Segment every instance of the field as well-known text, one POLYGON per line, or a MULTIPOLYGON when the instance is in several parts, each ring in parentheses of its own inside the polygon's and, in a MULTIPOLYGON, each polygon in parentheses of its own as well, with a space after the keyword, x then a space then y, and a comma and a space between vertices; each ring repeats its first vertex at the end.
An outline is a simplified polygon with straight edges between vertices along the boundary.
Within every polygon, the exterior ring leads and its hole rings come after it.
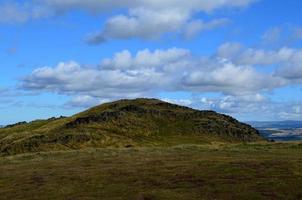
POLYGON ((85 150, 37 153, 18 155, 0 158, 0 199, 65 199, 74 200, 81 199, 136 200, 171 199, 176 200, 199 199, 302 199, 302 143, 246 143, 234 144, 214 143, 210 145, 181 145, 170 147, 150 147, 113 149, 101 149, 93 148, 85 150))

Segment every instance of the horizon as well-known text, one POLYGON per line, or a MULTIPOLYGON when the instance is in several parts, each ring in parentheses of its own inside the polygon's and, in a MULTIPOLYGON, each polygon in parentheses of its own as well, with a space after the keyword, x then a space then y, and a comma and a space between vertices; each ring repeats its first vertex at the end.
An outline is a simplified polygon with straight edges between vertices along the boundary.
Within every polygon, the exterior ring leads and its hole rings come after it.
POLYGON ((200 110, 210 110, 229 115, 243 122, 302 121, 302 24, 301 1, 295 0, 289 2, 269 0, 227 0, 223 1, 189 0, 185 4, 178 0, 161 2, 152 0, 136 1, 79 1, 3 0, 0 4, 0 54, 1 58, 0 101, 0 125, 14 124, 18 122, 62 116, 70 116, 94 106, 119 99, 154 98, 200 110))

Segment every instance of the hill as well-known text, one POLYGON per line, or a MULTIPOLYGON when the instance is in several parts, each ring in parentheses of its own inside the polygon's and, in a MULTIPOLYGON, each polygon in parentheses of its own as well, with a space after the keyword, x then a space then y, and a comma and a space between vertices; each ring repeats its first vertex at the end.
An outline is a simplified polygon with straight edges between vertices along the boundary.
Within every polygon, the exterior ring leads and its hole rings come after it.
POLYGON ((246 122, 252 126, 261 129, 270 128, 287 129, 291 129, 302 128, 302 121, 265 121, 261 122, 254 121, 250 122, 246 122))
POLYGON ((279 141, 301 141, 302 139, 302 121, 266 121, 262 122, 246 122, 256 128, 260 133, 262 136, 270 140, 279 141))
POLYGON ((165 102, 155 99, 137 99, 133 100, 122 100, 101 105, 70 117, 53 118, 46 120, 38 120, 28 123, 24 122, 8 126, 5 128, 0 129, 0 154, 6 155, 30 152, 60 150, 80 149, 92 147, 102 148, 107 147, 160 146, 167 146, 181 144, 204 144, 214 142, 251 142, 264 140, 260 135, 258 131, 249 125, 241 123, 234 118, 211 111, 201 111, 165 102))

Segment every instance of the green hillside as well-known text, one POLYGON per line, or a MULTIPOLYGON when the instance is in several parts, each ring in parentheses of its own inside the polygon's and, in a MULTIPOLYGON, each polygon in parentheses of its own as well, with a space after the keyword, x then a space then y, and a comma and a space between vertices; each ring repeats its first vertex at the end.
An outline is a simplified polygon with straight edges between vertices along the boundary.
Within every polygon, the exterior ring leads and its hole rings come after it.
POLYGON ((46 120, 39 120, 28 123, 23 122, 0 129, 0 155, 9 155, 30 152, 45 151, 79 149, 94 147, 100 148, 109 147, 129 147, 152 146, 171 146, 179 144, 206 144, 214 142, 251 142, 264 140, 255 129, 248 125, 243 124, 228 116, 219 114, 212 111, 200 111, 185 107, 172 104, 154 99, 137 99, 133 100, 122 100, 101 105, 67 118, 53 118, 46 120))

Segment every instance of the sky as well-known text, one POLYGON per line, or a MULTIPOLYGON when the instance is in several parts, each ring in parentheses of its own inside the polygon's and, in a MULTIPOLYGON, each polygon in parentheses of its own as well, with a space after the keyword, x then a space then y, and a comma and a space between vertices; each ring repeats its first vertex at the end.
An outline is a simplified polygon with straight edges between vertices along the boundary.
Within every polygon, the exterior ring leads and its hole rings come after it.
POLYGON ((142 97, 159 99, 203 110, 212 110, 230 115, 242 121, 302 120, 302 1, 298 0, 285 1, 280 0, 112 0, 0 0, 0 125, 64 115, 68 116, 102 103, 125 98, 129 99, 142 97))

